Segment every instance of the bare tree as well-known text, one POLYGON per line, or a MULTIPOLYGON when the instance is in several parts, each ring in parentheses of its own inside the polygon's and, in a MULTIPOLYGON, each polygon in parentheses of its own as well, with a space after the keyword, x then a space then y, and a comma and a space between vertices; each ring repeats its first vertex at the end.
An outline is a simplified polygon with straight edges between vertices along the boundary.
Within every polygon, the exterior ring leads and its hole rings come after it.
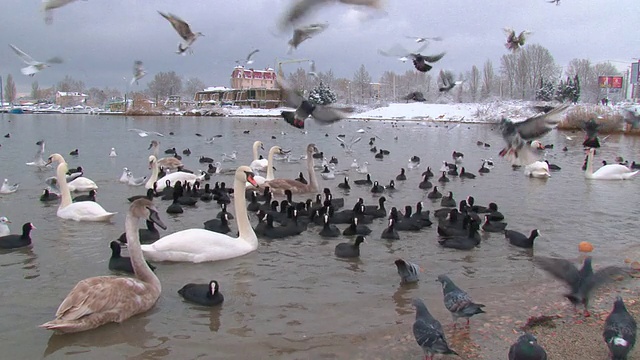
POLYGON ((332 69, 327 70, 329 71, 324 72, 320 72, 318 75, 319 81, 317 82, 322 82, 330 88, 334 88, 336 79, 332 69))
MULTIPOLYGON (((396 83, 398 75, 391 71, 385 71, 381 77, 379 81, 381 84, 381 99, 389 101, 397 101, 398 96, 397 89, 397 85, 396 83)), ((400 94, 401 97, 407 94, 400 94)))
POLYGON ((9 74, 6 79, 4 96, 6 100, 10 103, 12 103, 15 101, 17 94, 16 87, 15 83, 11 74, 9 74))
POLYGON ((480 74, 479 70, 476 65, 473 65, 471 71, 468 75, 468 80, 467 80, 469 91, 470 99, 475 102, 477 98, 478 92, 480 85, 480 74))
POLYGON ((204 90, 206 86, 206 84, 198 78, 194 77, 188 79, 185 83, 185 88, 183 94, 187 96, 192 98, 194 97, 196 92, 204 90))
POLYGON ((37 81, 33 81, 35 82, 32 82, 31 91, 31 98, 35 100, 40 100, 39 85, 37 81))
POLYGON ((482 91, 482 98, 488 98, 493 94, 495 85, 495 74, 493 69, 493 65, 491 60, 487 60, 484 64, 483 69, 482 88, 481 93, 482 91))
POLYGON ((301 94, 306 95, 311 89, 313 85, 309 78, 306 70, 302 68, 298 68, 295 72, 291 73, 286 77, 289 82, 293 88, 301 93, 301 94))
POLYGON ((598 100, 599 87, 597 82, 598 80, 593 67, 590 61, 586 59, 572 59, 568 64, 565 75, 570 78, 577 76, 580 82, 581 88, 580 95, 582 102, 594 102, 598 100))
POLYGON ((66 75, 63 80, 59 81, 57 85, 56 84, 57 91, 68 92, 83 92, 85 89, 85 84, 81 80, 77 80, 68 75, 66 75))
POLYGON ((339 99, 341 99, 348 104, 352 103, 351 86, 351 81, 345 78, 339 78, 335 80, 335 85, 334 89, 339 99))
POLYGON ((540 79, 557 79, 560 74, 560 69, 555 63, 553 57, 547 49, 537 44, 532 44, 514 53, 503 55, 501 59, 501 75, 508 88, 509 96, 524 99, 533 99, 536 90, 540 83, 540 79))
POLYGON ((561 74, 561 68, 556 64, 554 59, 549 50, 537 44, 532 44, 527 47, 524 53, 527 57, 527 61, 526 65, 529 70, 527 89, 529 92, 533 91, 534 95, 541 79, 557 80, 561 74))
POLYGON ((55 100, 55 95, 56 91, 55 86, 52 86, 48 88, 39 89, 40 100, 41 99, 45 100, 48 102, 53 103, 55 100))
POLYGON ((355 98, 358 103, 364 103, 366 98, 367 102, 371 97, 371 77, 367 71, 363 63, 355 74, 354 74, 351 86, 351 91, 353 91, 355 98))
POLYGON ((182 78, 173 71, 170 72, 161 72, 155 75, 154 79, 148 83, 148 91, 151 96, 158 98, 165 98, 171 95, 181 94, 182 88, 182 78))

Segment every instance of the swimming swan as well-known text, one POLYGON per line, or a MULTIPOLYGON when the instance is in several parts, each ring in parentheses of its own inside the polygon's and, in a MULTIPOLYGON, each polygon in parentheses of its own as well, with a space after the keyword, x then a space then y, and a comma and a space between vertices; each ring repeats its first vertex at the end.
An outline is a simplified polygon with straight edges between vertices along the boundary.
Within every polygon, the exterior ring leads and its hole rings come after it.
POLYGON ((536 161, 526 166, 525 167, 524 172, 525 176, 537 178, 547 178, 551 176, 549 171, 549 167, 547 163, 543 161, 536 161))
POLYGON ((633 171, 627 167, 623 165, 617 164, 613 164, 605 165, 598 169, 597 171, 593 172, 593 158, 595 151, 594 147, 588 150, 587 166, 585 172, 585 178, 589 179, 600 180, 625 180, 630 178, 638 173, 638 171, 633 171))
POLYGON ((285 190, 290 190, 294 193, 298 194, 307 193, 313 193, 318 191, 318 184, 313 165, 314 163, 313 154, 318 152, 318 150, 314 144, 309 144, 307 147, 307 165, 309 180, 309 184, 304 184, 294 179, 280 178, 270 180, 264 183, 264 186, 269 186, 272 192, 280 195, 284 194, 285 190))
POLYGON ((198 175, 180 171, 170 173, 159 179, 158 180, 159 170, 157 163, 156 156, 152 155, 148 158, 149 162, 149 168, 152 172, 150 177, 146 183, 144 188, 149 189, 153 188, 154 181, 158 183, 157 184, 156 191, 162 191, 166 186, 168 180, 170 184, 174 184, 178 181, 181 181, 182 184, 188 183, 192 186, 196 180, 204 180, 204 174, 198 175))
POLYGON ((97 203, 92 201, 86 201, 73 203, 72 200, 69 187, 67 183, 65 174, 68 170, 68 166, 63 157, 59 154, 53 154, 48 159, 48 163, 59 162, 56 172, 57 182, 60 190, 61 202, 57 211, 57 216, 64 219, 68 219, 78 221, 109 221, 116 213, 107 212, 104 208, 97 203))
POLYGON ((238 238, 200 228, 186 229, 163 237, 152 244, 141 246, 142 250, 148 260, 155 261, 191 262, 196 263, 223 260, 238 257, 249 253, 257 249, 258 245, 257 237, 250 224, 247 213, 245 199, 245 182, 249 181, 252 185, 256 185, 251 168, 247 166, 239 166, 235 173, 234 188, 234 205, 239 233, 238 238))
MULTIPOLYGON (((267 172, 266 177, 255 175, 254 179, 258 185, 263 185, 266 181, 273 180, 274 178, 273 164, 273 160, 274 154, 279 153, 277 154, 283 155, 287 153, 281 147, 277 146, 273 146, 270 150, 268 155, 267 164, 267 172)), ((247 182, 247 187, 251 186, 247 182)))
POLYGON ((253 145, 253 160, 250 164, 249 167, 254 170, 263 171, 267 170, 268 164, 268 160, 266 159, 259 159, 258 154, 258 148, 264 150, 263 143, 260 141, 255 141, 253 145))
POLYGON ((167 228, 160 219, 153 203, 147 199, 138 199, 132 203, 126 217, 125 223, 129 252, 136 277, 102 276, 87 278, 77 283, 58 308, 55 319, 39 326, 62 333, 72 333, 90 330, 111 322, 119 323, 137 314, 145 312, 154 306, 161 292, 161 284, 159 280, 146 263, 141 250, 138 235, 138 224, 140 219, 149 219, 162 228, 167 228))

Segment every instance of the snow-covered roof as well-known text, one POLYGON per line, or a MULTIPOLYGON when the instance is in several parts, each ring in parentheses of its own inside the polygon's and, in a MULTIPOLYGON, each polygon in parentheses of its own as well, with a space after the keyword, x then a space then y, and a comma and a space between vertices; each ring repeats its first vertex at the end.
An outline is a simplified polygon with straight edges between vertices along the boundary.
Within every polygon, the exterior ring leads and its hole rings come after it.
POLYGON ((57 96, 63 97, 64 96, 80 96, 87 97, 88 95, 78 92, 66 92, 58 91, 57 94, 57 96))
POLYGON ((224 91, 233 90, 224 86, 216 86, 214 87, 208 87, 203 90, 204 91, 224 91))

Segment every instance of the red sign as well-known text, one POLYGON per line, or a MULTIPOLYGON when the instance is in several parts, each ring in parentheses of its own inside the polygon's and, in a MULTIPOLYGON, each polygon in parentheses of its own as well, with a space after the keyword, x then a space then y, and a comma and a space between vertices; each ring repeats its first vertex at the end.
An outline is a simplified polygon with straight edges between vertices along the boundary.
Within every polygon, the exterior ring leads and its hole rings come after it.
POLYGON ((599 76, 598 79, 599 87, 602 88, 622 88, 623 81, 623 77, 619 76, 599 76))

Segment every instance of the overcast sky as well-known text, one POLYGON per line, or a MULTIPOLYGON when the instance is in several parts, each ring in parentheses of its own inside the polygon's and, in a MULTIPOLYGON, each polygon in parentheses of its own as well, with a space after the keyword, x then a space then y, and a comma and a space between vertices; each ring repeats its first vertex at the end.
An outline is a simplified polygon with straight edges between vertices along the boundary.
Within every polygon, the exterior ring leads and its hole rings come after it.
MULTIPOLYGON (((0 75, 13 74, 19 93, 28 93, 34 79, 43 87, 54 85, 66 75, 83 81, 87 87, 116 87, 122 90, 143 90, 156 72, 175 71, 184 78, 198 77, 209 86, 228 86, 235 59, 242 59, 254 48, 260 49, 252 66, 256 68, 275 67, 275 59, 315 59, 318 72, 331 68, 336 76, 350 78, 363 63, 375 82, 386 69, 402 73, 412 66, 376 53, 397 43, 411 49, 417 47, 407 36, 443 36, 443 42, 432 42, 423 55, 446 51, 446 56, 431 70, 436 73, 441 69, 468 71, 474 64, 481 68, 486 59, 491 59, 497 72, 500 57, 506 53, 503 27, 533 31, 528 41, 548 48, 558 64, 564 67, 572 58, 587 58, 593 62, 616 60, 611 63, 624 72, 634 57, 640 57, 640 36, 636 27, 640 10, 638 0, 562 0, 559 6, 538 0, 386 0, 386 15, 339 4, 324 7, 306 18, 303 23, 328 22, 330 27, 325 32, 303 43, 291 55, 287 55, 290 32, 279 33, 276 24, 292 0, 97 0, 77 1, 53 11, 53 24, 45 25, 41 0, 2 0, 0 19, 2 39, 5 43, 0 46, 0 75), (180 39, 169 23, 156 10, 173 13, 188 22, 193 30, 205 33, 193 46, 193 55, 181 56, 175 53, 180 39), (10 42, 37 60, 60 56, 66 61, 45 70, 30 78, 19 73, 23 64, 9 47, 10 42), (133 60, 143 60, 148 74, 138 85, 128 88, 128 81, 132 75, 133 60)), ((298 64, 284 66, 285 74, 295 70, 298 64)))

